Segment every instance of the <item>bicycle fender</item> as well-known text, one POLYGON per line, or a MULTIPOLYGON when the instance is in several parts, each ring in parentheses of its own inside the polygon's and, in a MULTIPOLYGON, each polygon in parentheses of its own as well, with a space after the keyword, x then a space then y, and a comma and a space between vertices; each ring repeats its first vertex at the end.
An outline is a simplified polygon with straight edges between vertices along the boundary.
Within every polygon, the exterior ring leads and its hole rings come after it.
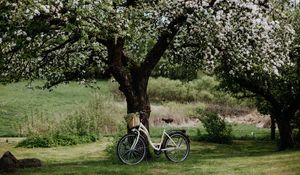
POLYGON ((188 140, 188 142, 190 142, 190 138, 189 137, 186 133, 186 130, 170 130, 166 132, 170 135, 175 134, 181 134, 187 138, 188 140))

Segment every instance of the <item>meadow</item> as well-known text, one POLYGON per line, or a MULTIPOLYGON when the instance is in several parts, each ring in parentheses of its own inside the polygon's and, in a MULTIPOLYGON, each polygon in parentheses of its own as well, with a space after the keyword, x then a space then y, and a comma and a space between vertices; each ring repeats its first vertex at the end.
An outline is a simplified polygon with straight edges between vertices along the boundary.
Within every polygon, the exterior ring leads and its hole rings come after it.
POLYGON ((43 160, 43 166, 40 168, 20 170, 13 174, 36 175, 55 174, 59 175, 92 174, 104 174, 109 175, 120 174, 124 175, 135 174, 143 174, 147 175, 156 174, 170 174, 199 175, 203 174, 229 175, 233 174, 240 175, 240 174, 247 175, 266 175, 270 174, 275 175, 298 175, 300 172, 300 151, 295 151, 275 152, 276 144, 268 141, 235 141, 230 145, 208 143, 206 142, 191 142, 191 154, 186 161, 181 163, 173 163, 168 161, 163 155, 158 159, 155 158, 150 161, 145 161, 138 165, 134 166, 123 165, 114 159, 110 159, 105 151, 105 147, 110 143, 109 137, 93 143, 73 146, 49 148, 36 148, 32 149, 24 148, 14 148, 16 139, 8 139, 8 143, 2 139, 0 143, 0 154, 5 150, 10 150, 19 158, 37 157, 43 160))
MULTIPOLYGON (((161 117, 174 117, 177 123, 170 128, 176 128, 180 127, 188 130, 191 141, 191 154, 185 162, 178 164, 170 162, 163 156, 149 161, 145 161, 136 166, 128 166, 120 164, 113 152, 106 151, 117 139, 119 135, 125 134, 123 116, 126 112, 124 100, 116 92, 116 85, 108 81, 100 81, 90 87, 73 82, 61 85, 50 91, 31 87, 42 84, 42 81, 34 82, 29 89, 27 83, 23 82, 0 86, 0 155, 9 150, 18 158, 27 158, 34 157, 43 160, 43 166, 39 168, 19 170, 16 174, 119 174, 224 174, 300 174, 300 150, 291 150, 283 152, 277 152, 277 141, 270 141, 269 136, 270 131, 266 128, 258 128, 253 125, 231 123, 233 142, 229 144, 219 144, 206 142, 202 137, 206 132, 202 124, 195 119, 195 110, 206 107, 210 103, 223 103, 227 106, 235 107, 239 102, 227 96, 222 98, 223 102, 218 99, 222 94, 218 92, 207 91, 202 94, 194 92, 190 95, 182 88, 178 90, 183 94, 174 97, 179 100, 173 100, 163 92, 153 92, 154 87, 160 82, 153 79, 154 84, 151 91, 153 97, 151 123, 151 135, 157 140, 163 128, 159 121, 161 117), (65 146, 51 146, 47 148, 32 148, 16 147, 19 142, 34 134, 43 134, 45 126, 49 126, 56 132, 61 131, 60 125, 66 119, 77 122, 94 124, 95 118, 98 123, 93 127, 92 131, 101 133, 95 142, 65 146), (116 130, 110 130, 111 126, 104 130, 97 130, 97 127, 110 124, 116 130), (160 93, 165 95, 165 100, 158 101, 160 93), (183 99, 189 99, 189 102, 182 102, 183 99)), ((239 107, 244 107, 247 101, 239 107)), ((165 89, 169 91, 167 85, 165 89)), ((173 89, 172 94, 176 93, 173 89)))

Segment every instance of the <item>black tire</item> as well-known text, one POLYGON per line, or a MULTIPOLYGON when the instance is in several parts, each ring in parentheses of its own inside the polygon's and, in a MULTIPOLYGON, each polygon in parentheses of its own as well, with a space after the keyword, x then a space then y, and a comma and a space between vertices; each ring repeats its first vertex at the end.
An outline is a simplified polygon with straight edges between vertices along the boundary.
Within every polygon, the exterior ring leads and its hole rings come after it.
POLYGON ((188 157, 190 150, 190 145, 189 138, 184 134, 180 132, 174 132, 169 134, 170 138, 168 137, 167 136, 164 142, 163 147, 164 148, 168 148, 175 147, 174 143, 170 140, 172 139, 175 142, 178 147, 178 149, 171 150, 167 151, 169 150, 164 151, 165 155, 167 158, 169 160, 173 162, 180 162, 184 161, 188 157))
POLYGON ((136 138, 137 140, 137 135, 135 134, 127 134, 120 139, 117 146, 117 155, 119 160, 125 164, 132 165, 134 165, 140 163, 144 158, 146 154, 146 145, 144 139, 140 136, 136 146, 133 150, 130 149, 136 138))

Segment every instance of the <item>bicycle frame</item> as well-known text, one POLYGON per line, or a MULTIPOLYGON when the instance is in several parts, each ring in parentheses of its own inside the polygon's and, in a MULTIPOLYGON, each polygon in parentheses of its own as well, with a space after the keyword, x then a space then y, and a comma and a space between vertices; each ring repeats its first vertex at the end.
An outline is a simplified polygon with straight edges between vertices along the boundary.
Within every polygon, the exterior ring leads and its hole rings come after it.
POLYGON ((178 149, 178 147, 181 145, 177 145, 174 141, 169 135, 164 128, 163 133, 164 134, 162 134, 160 143, 158 144, 153 143, 151 140, 150 135, 146 127, 141 123, 140 124, 140 125, 137 130, 135 127, 132 131, 137 132, 138 134, 138 135, 131 147, 131 149, 133 149, 135 148, 138 141, 140 137, 142 131, 144 133, 147 138, 148 142, 151 146, 154 149, 158 151, 168 151, 178 149), (164 140, 164 136, 168 137, 174 145, 174 147, 161 149, 164 140))

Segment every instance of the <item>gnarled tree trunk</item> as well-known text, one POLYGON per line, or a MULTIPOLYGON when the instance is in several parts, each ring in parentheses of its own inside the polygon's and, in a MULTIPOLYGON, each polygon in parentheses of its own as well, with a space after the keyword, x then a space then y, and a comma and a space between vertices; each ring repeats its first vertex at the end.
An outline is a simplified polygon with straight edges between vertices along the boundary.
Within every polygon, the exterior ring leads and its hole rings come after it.
POLYGON ((157 40, 156 44, 149 51, 146 55, 143 62, 139 64, 130 58, 125 55, 124 50, 125 39, 120 37, 115 39, 107 40, 103 41, 101 40, 99 41, 107 47, 108 53, 108 63, 110 72, 119 84, 120 85, 119 89, 122 91, 126 98, 127 106, 127 113, 133 113, 142 111, 145 112, 145 115, 141 116, 142 122, 146 127, 149 131, 149 118, 151 110, 150 105, 149 99, 147 93, 148 80, 153 70, 176 35, 180 28, 185 23, 187 19, 187 15, 183 14, 178 16, 170 22, 165 31, 161 33, 157 40))
POLYGON ((151 110, 150 106, 150 102, 147 93, 148 79, 149 81, 150 74, 145 75, 141 68, 136 65, 129 65, 128 59, 123 52, 124 43, 124 39, 118 39, 116 43, 111 43, 108 48, 109 57, 110 65, 111 65, 110 70, 113 76, 119 84, 119 89, 125 96, 127 104, 127 113, 134 113, 142 111, 145 112, 145 115, 141 116, 142 122, 149 130, 149 118, 151 110))

